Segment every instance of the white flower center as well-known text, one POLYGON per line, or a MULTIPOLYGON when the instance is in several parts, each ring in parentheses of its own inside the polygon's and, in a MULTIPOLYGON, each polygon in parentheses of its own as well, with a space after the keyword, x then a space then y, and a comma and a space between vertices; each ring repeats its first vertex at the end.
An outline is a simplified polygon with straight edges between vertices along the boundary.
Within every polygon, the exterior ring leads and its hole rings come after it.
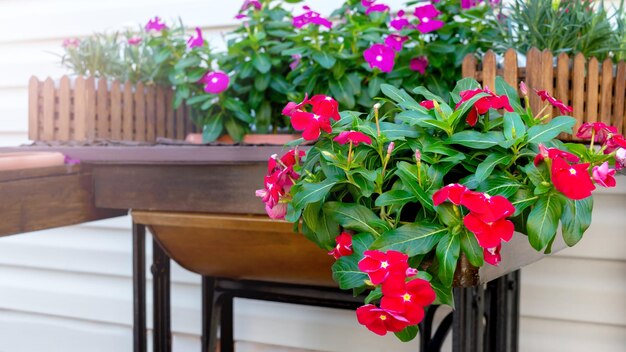
POLYGON ((574 168, 570 168, 569 171, 571 175, 576 175, 576 170, 574 168))
POLYGON ((381 261, 381 267, 383 268, 387 268, 389 265, 387 261, 383 261, 382 263, 381 261))
POLYGON ((428 23, 430 19, 427 17, 423 17, 422 19, 421 17, 421 22, 426 23, 428 23))
POLYGON ((383 59, 382 55, 377 55, 379 56, 376 56, 375 60, 378 62, 382 62, 383 60, 383 59))
POLYGON ((216 77, 215 77, 211 79, 211 83, 215 84, 216 83, 220 80, 216 77))
POLYGON ((319 120, 320 116, 316 114, 314 114, 313 117, 315 120, 319 120))

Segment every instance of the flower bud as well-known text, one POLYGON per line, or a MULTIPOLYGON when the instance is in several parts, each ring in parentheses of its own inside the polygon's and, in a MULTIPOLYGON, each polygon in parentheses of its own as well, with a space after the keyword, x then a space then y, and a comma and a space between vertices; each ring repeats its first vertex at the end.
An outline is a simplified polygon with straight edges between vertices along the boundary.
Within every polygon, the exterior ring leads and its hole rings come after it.
POLYGON ((524 81, 521 81, 519 85, 520 92, 521 92, 523 96, 527 96, 528 94, 528 89, 524 81))
POLYGON ((417 163, 421 162, 421 156, 422 156, 420 151, 421 150, 417 149, 415 151, 415 158, 417 163))
POLYGON ((376 103, 373 107, 375 110, 379 110, 381 106, 381 105, 380 103, 376 103))
POLYGON ((405 274, 407 277, 411 277, 417 275, 418 271, 417 269, 409 267, 408 269, 407 267, 405 274))
POLYGON ((622 148, 619 148, 616 152, 615 156, 616 164, 616 169, 621 169, 626 167, 626 149, 622 148))
POLYGON ((395 143, 393 142, 391 142, 388 146, 387 150, 387 154, 390 155, 393 151, 395 147, 395 143))

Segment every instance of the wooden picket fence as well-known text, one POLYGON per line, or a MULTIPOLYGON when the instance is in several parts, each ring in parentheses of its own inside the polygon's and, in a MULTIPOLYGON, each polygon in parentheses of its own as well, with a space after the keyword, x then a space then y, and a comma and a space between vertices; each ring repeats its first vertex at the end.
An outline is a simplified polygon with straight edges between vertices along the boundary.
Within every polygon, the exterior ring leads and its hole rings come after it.
MULTIPOLYGON (((571 114, 577 121, 574 131, 584 122, 602 122, 615 126, 621 134, 626 134, 626 62, 622 61, 615 65, 609 58, 600 64, 596 58, 587 59, 580 53, 572 57, 562 52, 555 58, 551 51, 532 48, 526 53, 526 67, 519 67, 516 50, 510 49, 504 54, 502 65, 498 65, 496 55, 491 51, 487 52, 480 63, 471 53, 464 58, 462 69, 463 77, 471 77, 491 88, 495 87, 495 76, 502 76, 512 87, 518 87, 520 81, 525 81, 529 89, 546 90, 557 99, 574 108, 571 114)), ((532 111, 537 113, 550 103, 541 101, 537 95, 531 92, 529 96, 532 111)), ((557 109, 548 109, 547 112, 554 116, 562 115, 557 109)), ((568 139, 565 135, 560 137, 568 139)))
POLYGON ((36 141, 57 141, 61 142, 72 141, 89 142, 99 140, 154 142, 157 138, 184 139, 187 133, 192 132, 194 128, 188 115, 189 111, 184 105, 175 110, 172 106, 173 91, 169 88, 127 82, 111 81, 100 79, 78 77, 72 80, 66 75, 56 82, 49 77, 43 82, 32 76, 29 83, 29 139, 36 141))

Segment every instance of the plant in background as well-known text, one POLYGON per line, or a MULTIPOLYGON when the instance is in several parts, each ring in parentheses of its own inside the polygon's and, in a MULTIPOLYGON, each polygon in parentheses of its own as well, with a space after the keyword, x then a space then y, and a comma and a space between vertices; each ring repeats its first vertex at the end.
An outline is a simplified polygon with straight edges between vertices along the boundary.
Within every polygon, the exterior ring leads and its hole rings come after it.
POLYGON ((625 56, 624 36, 625 14, 622 0, 619 7, 612 12, 605 7, 604 2, 587 1, 515 0, 513 4, 503 9, 506 19, 501 22, 501 36, 496 45, 505 48, 514 48, 520 52, 526 52, 531 48, 548 49, 555 53, 565 52, 569 54, 581 53, 587 57, 595 57, 602 61, 608 57, 619 60, 625 56))
MULTIPOLYGON (((555 138, 561 133, 571 133, 576 120, 565 115, 549 119, 542 111, 535 114, 520 101, 517 92, 498 76, 494 93, 471 79, 462 79, 449 94, 449 102, 421 86, 412 91, 423 99, 419 102, 404 90, 385 84, 379 88, 386 97, 365 112, 349 111, 336 115, 337 102, 329 96, 319 96, 286 106, 296 130, 304 130, 303 140, 317 140, 308 151, 293 149, 281 157, 275 155, 270 158, 263 189, 256 192, 265 203, 268 214, 275 219, 285 218, 296 225, 301 223, 302 234, 337 259, 332 268, 334 279, 342 289, 351 289, 358 293, 369 290, 364 306, 357 310, 358 321, 380 336, 393 331, 404 342, 415 337, 426 306, 433 303, 453 305, 452 288, 457 262, 462 255, 474 266, 499 265, 501 244, 516 236, 526 236, 534 249, 550 253, 560 224, 565 243, 571 247, 579 241, 590 224, 593 204, 592 194, 596 187, 613 187, 615 169, 623 167, 626 141, 615 128, 601 123, 583 124, 576 136, 590 142, 590 146, 561 142, 555 138)), ((565 105, 544 92, 538 91, 554 106, 567 109, 565 105)), ((528 88, 522 84, 520 91, 527 95, 528 88)))

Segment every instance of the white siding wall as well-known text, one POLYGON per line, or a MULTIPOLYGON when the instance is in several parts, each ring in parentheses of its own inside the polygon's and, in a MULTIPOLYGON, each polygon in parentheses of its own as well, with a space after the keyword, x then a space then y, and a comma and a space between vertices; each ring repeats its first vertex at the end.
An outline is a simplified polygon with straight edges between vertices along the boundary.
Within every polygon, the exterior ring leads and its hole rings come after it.
MULTIPOLYGON (((130 219, 126 217, 4 238, 0 239, 0 352, 40 351, 130 351, 132 347, 132 300, 130 219)), ((626 179, 621 177, 621 189, 597 195, 593 227, 578 246, 524 269, 522 291, 521 351, 624 351, 626 344, 626 223, 626 179)), ((219 34, 237 22, 232 19, 241 1, 195 0, 112 0, 104 1, 56 0, 0 0, 0 145, 16 145, 27 141, 27 82, 30 75, 55 77, 65 73, 52 53, 59 53, 60 42, 66 38, 143 22, 155 15, 168 19, 181 17, 188 26, 202 26, 215 46, 222 46, 219 34)), ((236 339, 241 341, 239 351, 283 351, 279 346, 324 351, 415 351, 415 344, 401 345, 391 336, 381 339, 356 324, 353 312, 240 300, 236 304, 236 339)), ((172 302, 175 351, 199 351, 200 311, 200 278, 174 265, 172 302)), ((337 2, 330 0, 308 1, 323 12, 328 12, 337 2)), ((386 2, 397 6, 403 1, 395 0, 386 2)))

